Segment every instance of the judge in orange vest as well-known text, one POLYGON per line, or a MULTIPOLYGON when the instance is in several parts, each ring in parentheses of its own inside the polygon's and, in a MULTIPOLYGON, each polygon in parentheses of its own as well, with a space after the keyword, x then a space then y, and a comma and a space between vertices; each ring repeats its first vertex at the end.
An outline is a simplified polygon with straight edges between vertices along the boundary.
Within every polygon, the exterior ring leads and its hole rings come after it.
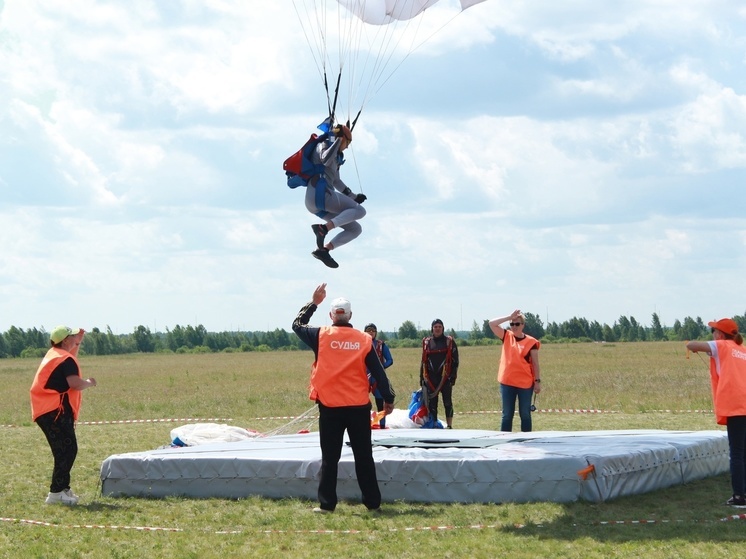
POLYGON ((296 335, 314 351, 315 359, 311 374, 309 398, 317 402, 319 410, 319 436, 321 451, 321 468, 318 495, 320 505, 313 512, 328 513, 335 511, 337 503, 337 474, 346 430, 354 457, 357 480, 362 493, 363 504, 370 510, 379 510, 381 502, 381 495, 377 480, 371 440, 371 408, 367 370, 371 373, 384 400, 384 413, 389 414, 393 411, 395 395, 369 335, 353 328, 349 322, 352 316, 350 301, 343 298, 335 299, 331 305, 330 317, 333 325, 324 327, 309 327, 308 321, 326 296, 326 284, 322 283, 314 291, 311 301, 301 309, 292 326, 296 335))
POLYGON ((85 331, 79 328, 73 329, 66 326, 57 326, 50 334, 51 347, 46 354, 37 371, 30 390, 32 418, 39 426, 46 437, 54 458, 54 464, 50 489, 45 502, 49 504, 77 505, 79 498, 70 487, 70 473, 76 458, 78 448, 75 430, 75 423, 79 414, 82 390, 97 385, 95 378, 82 379, 77 356, 85 331))
POLYGON ((521 432, 532 432, 531 403, 532 394, 538 394, 541 390, 541 378, 538 353, 540 346, 539 341, 523 332, 525 325, 525 317, 520 310, 515 310, 511 315, 490 320, 489 325, 491 329, 503 342, 498 374, 503 409, 501 427, 501 431, 511 432, 516 400, 518 398, 521 432), (508 330, 502 328, 500 324, 510 321, 508 330))
POLYGON ((710 357, 710 373, 715 415, 718 424, 727 426, 730 455, 730 470, 733 495, 725 504, 740 508, 746 508, 746 351, 743 345, 743 337, 739 332, 737 323, 728 317, 708 323, 713 337, 713 341, 691 341, 687 343, 687 349, 694 352, 706 352, 710 357))

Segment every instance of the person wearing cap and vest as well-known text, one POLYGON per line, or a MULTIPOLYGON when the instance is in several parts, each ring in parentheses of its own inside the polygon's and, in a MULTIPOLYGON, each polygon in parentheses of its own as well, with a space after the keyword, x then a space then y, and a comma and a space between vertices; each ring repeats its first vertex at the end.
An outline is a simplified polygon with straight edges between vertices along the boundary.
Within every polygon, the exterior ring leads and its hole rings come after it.
POLYGON ((330 251, 338 248, 358 237, 363 230, 358 221, 366 216, 366 211, 361 205, 367 198, 365 194, 352 192, 340 177, 339 168, 344 162, 343 151, 347 149, 352 141, 351 129, 344 125, 337 125, 332 131, 329 139, 318 144, 312 156, 313 164, 324 166, 324 176, 313 176, 306 188, 305 203, 307 210, 322 219, 324 223, 311 225, 316 241, 317 249, 312 252, 313 256, 331 268, 337 268, 338 264, 331 256, 330 251), (326 235, 335 228, 343 229, 326 243, 326 235))
POLYGON ((296 335, 314 351, 315 359, 311 373, 309 398, 319 405, 319 436, 321 452, 321 467, 318 491, 319 507, 314 508, 314 512, 325 513, 333 512, 337 505, 337 474, 346 430, 353 454, 357 479, 362 495, 363 504, 370 510, 378 510, 382 501, 372 452, 369 383, 366 370, 372 375, 384 400, 384 410, 388 415, 393 411, 395 395, 382 365, 374 349, 369 335, 353 328, 349 321, 352 315, 350 301, 341 297, 331 303, 330 317, 333 325, 324 327, 312 327, 307 324, 318 306, 326 297, 326 283, 321 283, 313 292, 312 300, 301 309, 292 326, 296 335))
MULTIPOLYGON (((365 326, 364 331, 370 335, 373 340, 373 347, 384 369, 388 369, 393 363, 393 358, 387 344, 383 341, 377 338, 377 328, 375 324, 370 323, 365 326)), ((377 411, 380 412, 384 410, 384 401, 370 372, 368 372, 368 376, 371 386, 371 392, 373 393, 377 411)), ((381 429, 385 429, 385 416, 379 420, 378 424, 381 429)))
POLYGON ((515 310, 511 315, 490 320, 489 325, 492 331, 503 342, 497 380, 500 386, 502 405, 501 431, 511 432, 515 410, 515 403, 517 398, 522 432, 532 432, 531 403, 532 395, 541 392, 541 378, 538 352, 541 344, 538 340, 524 333, 525 317, 520 310, 515 310), (500 325, 509 321, 510 330, 503 329, 500 325))
POLYGON ((730 470, 733 495, 725 504, 746 509, 746 349, 743 345, 743 337, 736 322, 728 317, 708 323, 713 337, 713 341, 691 341, 687 343, 687 349, 694 352, 704 352, 710 356, 710 374, 715 416, 717 424, 726 426, 730 453, 730 470))
POLYGON ((97 386, 95 378, 82 379, 77 356, 85 331, 79 328, 73 329, 66 326, 57 326, 50 334, 51 347, 47 352, 37 371, 30 390, 32 418, 42 430, 52 451, 54 462, 50 489, 45 502, 49 504, 61 504, 74 505, 78 503, 79 497, 74 494, 70 486, 70 473, 77 455, 78 449, 75 428, 81 405, 81 392, 87 388, 97 386))
POLYGON ((444 326, 441 319, 435 319, 431 324, 431 330, 432 336, 424 337, 422 343, 422 353, 420 371, 420 382, 423 392, 423 397, 427 403, 429 418, 434 425, 438 425, 438 396, 442 394, 443 404, 445 411, 447 428, 452 429, 454 410, 452 400, 452 391, 457 379, 459 363, 458 349, 453 337, 444 335, 444 326))

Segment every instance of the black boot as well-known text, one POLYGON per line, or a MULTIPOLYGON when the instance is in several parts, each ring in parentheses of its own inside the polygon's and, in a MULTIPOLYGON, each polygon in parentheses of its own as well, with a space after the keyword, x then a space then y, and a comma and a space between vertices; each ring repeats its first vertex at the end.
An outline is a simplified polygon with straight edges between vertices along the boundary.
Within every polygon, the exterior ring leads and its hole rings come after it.
POLYGON ((330 254, 328 249, 321 248, 312 252, 312 255, 317 259, 323 262, 327 267, 334 268, 338 268, 339 264, 334 260, 330 254))
POLYGON ((316 238, 316 242, 318 249, 324 249, 324 239, 328 232, 328 227, 324 224, 313 224, 311 227, 314 233, 316 238))

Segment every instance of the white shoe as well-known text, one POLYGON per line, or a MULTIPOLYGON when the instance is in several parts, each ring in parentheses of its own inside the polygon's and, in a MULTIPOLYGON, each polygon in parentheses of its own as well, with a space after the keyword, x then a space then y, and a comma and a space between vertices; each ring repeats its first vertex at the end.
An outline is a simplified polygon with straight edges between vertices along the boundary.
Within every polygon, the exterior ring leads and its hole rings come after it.
POLYGON ((326 509, 324 509, 320 507, 316 507, 312 509, 312 512, 320 514, 330 514, 334 512, 334 511, 326 509))
POLYGON ((76 501, 76 505, 79 501, 80 497, 73 492, 71 488, 69 488, 65 490, 64 489, 63 493, 76 501))
POLYGON ((62 504, 66 505, 73 506, 78 504, 78 498, 72 494, 71 490, 64 490, 66 491, 54 492, 50 492, 47 497, 45 501, 46 504, 62 504))

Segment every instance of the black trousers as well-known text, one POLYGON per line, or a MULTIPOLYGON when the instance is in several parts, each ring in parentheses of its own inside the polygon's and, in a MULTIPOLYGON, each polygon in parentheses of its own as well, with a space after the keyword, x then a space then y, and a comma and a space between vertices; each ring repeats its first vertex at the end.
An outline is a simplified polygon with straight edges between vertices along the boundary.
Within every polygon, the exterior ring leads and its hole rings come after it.
MULTIPOLYGON (((429 413, 434 422, 438 420, 438 413, 439 395, 442 395, 446 418, 452 418, 454 414, 454 410, 452 400, 452 395, 453 387, 448 380, 443 385, 439 394, 432 398, 428 397, 428 407, 429 413)), ((440 383, 440 379, 437 379, 436 387, 440 383)))
POLYGON ((730 457, 730 470, 733 495, 746 495, 746 416, 731 416, 727 418, 727 431, 729 443, 730 457))
POLYGON ((59 492, 70 488, 70 474, 77 455, 78 448, 72 412, 66 412, 59 415, 57 411, 53 411, 37 417, 36 422, 44 433, 52 452, 54 460, 50 492, 59 492))
POLYGON ((369 509, 377 509, 381 503, 381 495, 377 480, 374 460, 372 454, 370 415, 371 405, 362 406, 331 408, 319 403, 319 433, 322 458, 320 481, 318 489, 318 498, 321 509, 334 510, 337 504, 337 489, 338 466, 344 442, 344 432, 347 431, 354 458, 356 475, 361 492, 363 504, 369 509))

